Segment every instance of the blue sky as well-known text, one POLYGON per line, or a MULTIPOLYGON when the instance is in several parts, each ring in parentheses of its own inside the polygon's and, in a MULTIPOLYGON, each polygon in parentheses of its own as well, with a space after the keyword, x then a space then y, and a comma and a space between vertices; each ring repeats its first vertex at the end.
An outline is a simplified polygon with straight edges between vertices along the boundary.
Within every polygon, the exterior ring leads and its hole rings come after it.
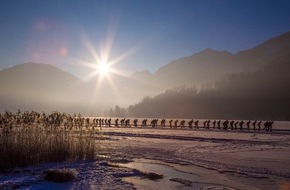
POLYGON ((114 66, 128 74, 138 70, 149 69, 152 73, 172 60, 191 55, 207 48, 212 48, 218 50, 226 50, 235 53, 241 50, 251 48, 268 39, 277 36, 290 30, 290 0, 284 0, 111 0, 98 1, 94 0, 51 0, 47 1, 37 0, 0 0, 0 69, 6 68, 12 65, 28 62, 48 63, 55 65, 80 77, 85 76, 91 69, 84 66, 86 62, 96 62, 92 52, 96 52, 99 56, 103 52, 107 53, 110 48, 109 61, 122 57, 114 66))

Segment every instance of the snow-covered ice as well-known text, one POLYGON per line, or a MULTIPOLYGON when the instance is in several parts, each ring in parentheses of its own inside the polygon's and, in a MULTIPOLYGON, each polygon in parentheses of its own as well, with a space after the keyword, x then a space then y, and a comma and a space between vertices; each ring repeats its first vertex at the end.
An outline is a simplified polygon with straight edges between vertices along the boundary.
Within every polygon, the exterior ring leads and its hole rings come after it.
POLYGON ((155 129, 149 128, 105 128, 101 129, 105 138, 96 140, 99 154, 94 161, 86 161, 70 163, 46 164, 42 166, 13 170, 4 174, 0 174, 0 189, 122 189, 153 189, 165 185, 164 189, 169 186, 173 189, 223 189, 227 190, 234 189, 290 189, 290 132, 280 131, 268 132, 208 130, 155 129), (65 168, 77 170, 77 177, 74 181, 63 183, 55 183, 44 180, 42 175, 46 169, 65 168), (152 181, 141 176, 139 171, 152 172, 163 175, 163 179, 152 181))

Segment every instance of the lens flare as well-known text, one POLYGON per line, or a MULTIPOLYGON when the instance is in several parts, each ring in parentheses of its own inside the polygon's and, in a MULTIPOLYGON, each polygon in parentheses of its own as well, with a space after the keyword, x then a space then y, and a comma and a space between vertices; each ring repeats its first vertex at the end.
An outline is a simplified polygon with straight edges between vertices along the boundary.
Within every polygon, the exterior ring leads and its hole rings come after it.
POLYGON ((85 33, 82 34, 81 39, 86 50, 92 58, 89 60, 85 60, 76 58, 75 62, 85 67, 91 68, 91 72, 86 75, 83 79, 88 83, 93 90, 87 97, 89 102, 88 107, 88 111, 95 109, 95 105, 97 105, 97 102, 103 102, 105 97, 114 97, 115 102, 120 102, 121 98, 119 80, 121 78, 127 77, 128 73, 124 70, 117 69, 115 66, 123 61, 129 57, 137 51, 140 47, 134 47, 125 51, 118 55, 113 57, 110 54, 111 50, 113 47, 114 32, 109 32, 108 37, 104 39, 103 45, 101 45, 99 49, 96 49, 95 46, 85 33))

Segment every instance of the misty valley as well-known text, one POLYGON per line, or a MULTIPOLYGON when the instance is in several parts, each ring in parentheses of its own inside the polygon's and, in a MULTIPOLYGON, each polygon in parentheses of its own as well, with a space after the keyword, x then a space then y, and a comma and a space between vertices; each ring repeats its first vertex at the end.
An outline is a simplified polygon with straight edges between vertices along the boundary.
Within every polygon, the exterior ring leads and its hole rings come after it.
POLYGON ((194 55, 171 62, 152 74, 148 72, 137 72, 127 77, 111 73, 111 78, 100 82, 100 78, 94 77, 88 81, 84 81, 71 74, 51 65, 32 63, 21 64, 0 71, 0 88, 5 90, 0 91, 1 103, 0 110, 4 111, 8 108, 15 111, 19 109, 40 111, 49 111, 60 110, 72 113, 80 113, 90 116, 106 116, 161 117, 235 119, 289 120, 290 95, 289 80, 290 32, 267 41, 249 50, 245 50, 234 54, 207 49, 194 55))

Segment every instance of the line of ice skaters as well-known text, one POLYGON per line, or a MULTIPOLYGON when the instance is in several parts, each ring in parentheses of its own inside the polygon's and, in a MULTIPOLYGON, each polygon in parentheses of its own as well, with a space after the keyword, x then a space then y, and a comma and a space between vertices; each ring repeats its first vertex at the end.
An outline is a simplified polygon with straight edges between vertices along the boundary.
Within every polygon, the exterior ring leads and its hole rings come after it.
MULTIPOLYGON (((124 118, 122 119, 117 118, 114 122, 114 126, 117 127, 129 127, 133 126, 136 127, 141 126, 139 127, 150 127, 154 128, 159 127, 166 128, 164 127, 175 128, 188 128, 193 129, 193 128, 197 129, 202 128, 207 129, 214 128, 212 129, 234 130, 259 130, 272 131, 274 121, 256 121, 258 120, 252 121, 250 120, 246 122, 242 121, 244 120, 238 121, 230 120, 207 120, 203 121, 203 126, 200 125, 201 122, 199 120, 195 120, 191 119, 191 120, 187 122, 187 126, 185 120, 181 120, 179 121, 178 119, 174 120, 170 119, 167 125, 166 120, 167 119, 162 119, 158 126, 158 119, 153 119, 149 124, 148 119, 143 119, 140 126, 138 122, 138 118, 133 120, 133 125, 129 122, 132 120, 124 118)), ((95 118, 94 120, 93 118, 93 124, 96 125, 103 126, 107 126, 111 127, 112 125, 112 121, 111 117, 110 119, 95 118)))

